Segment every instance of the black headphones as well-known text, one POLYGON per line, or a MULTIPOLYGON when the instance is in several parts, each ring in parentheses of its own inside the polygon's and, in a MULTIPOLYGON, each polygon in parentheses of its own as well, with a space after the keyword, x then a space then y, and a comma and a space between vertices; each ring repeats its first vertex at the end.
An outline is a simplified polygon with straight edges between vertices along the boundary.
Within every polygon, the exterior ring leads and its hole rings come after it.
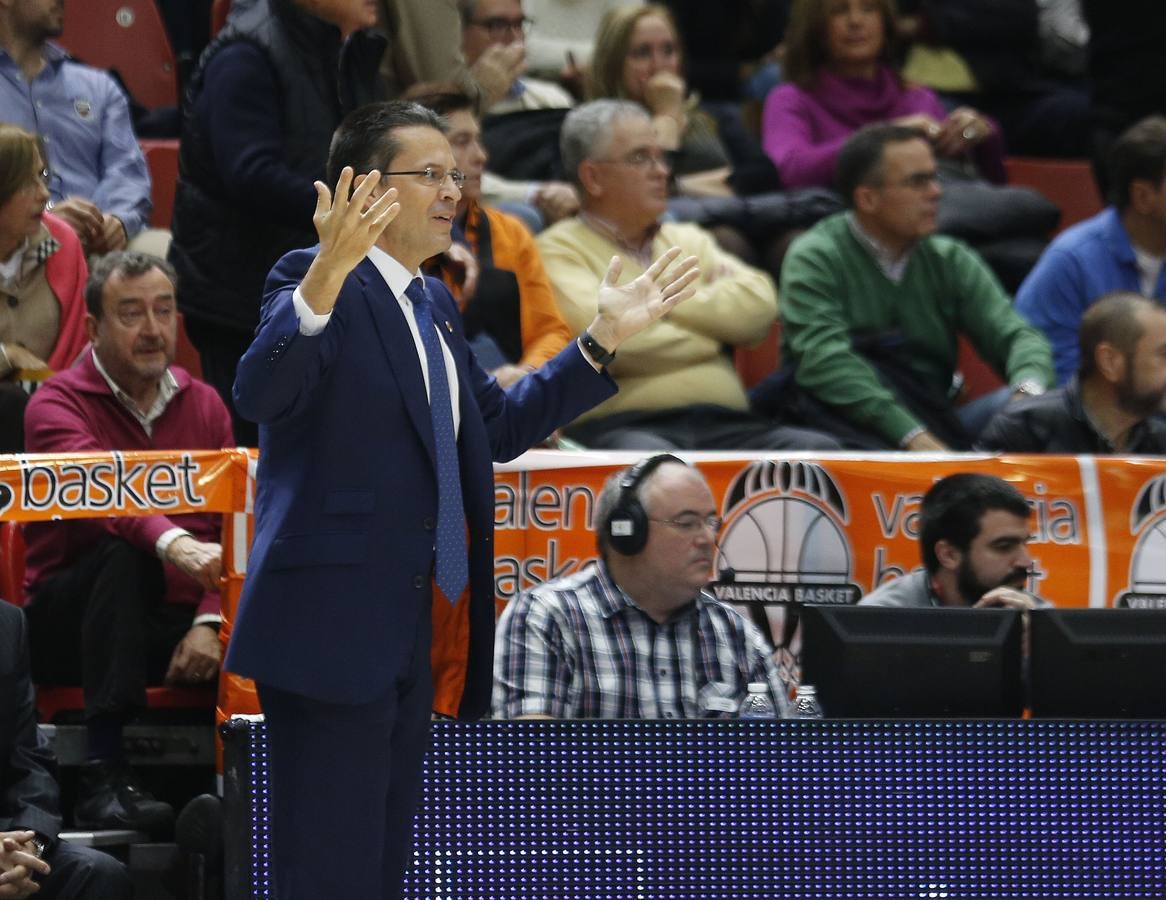
POLYGON ((642 551, 647 542, 649 521, 647 513, 636 494, 638 486, 657 468, 664 463, 671 462, 687 466, 685 462, 675 455, 664 453, 643 459, 631 468, 619 481, 619 493, 615 504, 602 525, 610 546, 622 555, 633 556, 642 551))

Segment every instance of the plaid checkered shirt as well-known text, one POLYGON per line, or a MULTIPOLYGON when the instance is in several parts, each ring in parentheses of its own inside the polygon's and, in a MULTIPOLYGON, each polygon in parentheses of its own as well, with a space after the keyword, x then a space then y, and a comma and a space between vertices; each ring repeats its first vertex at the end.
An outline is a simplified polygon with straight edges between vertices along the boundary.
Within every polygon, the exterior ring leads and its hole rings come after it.
POLYGON ((569 718, 735 718, 750 682, 767 682, 779 716, 789 713, 788 693, 762 632, 732 607, 702 590, 693 603, 662 625, 656 622, 613 582, 605 565, 599 561, 576 573, 548 581, 507 604, 498 625, 495 652, 493 714, 497 719, 534 715, 569 718))

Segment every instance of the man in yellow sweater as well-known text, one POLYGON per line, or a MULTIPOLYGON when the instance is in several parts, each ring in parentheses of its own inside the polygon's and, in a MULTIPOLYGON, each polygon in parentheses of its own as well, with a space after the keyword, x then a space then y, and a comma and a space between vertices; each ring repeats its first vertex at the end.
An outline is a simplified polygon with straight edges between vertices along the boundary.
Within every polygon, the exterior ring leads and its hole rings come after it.
POLYGON ((600 100, 578 107, 566 117, 560 138, 564 169, 575 182, 582 199, 581 213, 542 232, 537 241, 560 308, 573 333, 582 330, 595 315, 595 293, 613 256, 622 258, 621 282, 635 278, 672 244, 699 258, 702 275, 696 297, 625 343, 608 366, 621 391, 580 418, 565 433, 589 448, 649 450, 692 449, 837 449, 834 439, 814 431, 787 427, 752 414, 729 348, 761 341, 777 317, 777 292, 771 278, 718 248, 712 236, 699 226, 659 221, 667 205, 669 164, 643 107, 626 101, 600 100))

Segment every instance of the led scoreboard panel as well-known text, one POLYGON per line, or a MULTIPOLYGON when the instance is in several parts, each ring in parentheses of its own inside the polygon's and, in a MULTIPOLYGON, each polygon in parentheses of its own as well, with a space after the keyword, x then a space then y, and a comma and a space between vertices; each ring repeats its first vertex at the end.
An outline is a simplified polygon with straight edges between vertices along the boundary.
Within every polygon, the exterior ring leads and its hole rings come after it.
MULTIPOLYGON (((434 723, 405 897, 428 900, 600 900, 754 900, 780 898, 1166 897, 1166 722, 977 720, 827 721, 605 721, 434 723)), ((228 852, 235 897, 268 897, 263 725, 236 721, 227 727, 228 852)))

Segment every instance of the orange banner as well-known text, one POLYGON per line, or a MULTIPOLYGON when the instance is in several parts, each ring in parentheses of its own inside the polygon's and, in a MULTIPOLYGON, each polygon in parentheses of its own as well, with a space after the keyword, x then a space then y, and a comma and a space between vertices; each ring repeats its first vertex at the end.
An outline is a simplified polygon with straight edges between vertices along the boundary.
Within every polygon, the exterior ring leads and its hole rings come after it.
MULTIPOLYGON (((1166 608, 1166 460, 1143 458, 947 455, 783 455, 681 454, 700 467, 710 481, 723 519, 716 570, 733 569, 733 580, 721 576, 712 588, 719 596, 769 618, 773 635, 779 635, 787 604, 799 602, 852 603, 881 582, 919 566, 918 517, 921 496, 936 479, 959 470, 1000 475, 1023 491, 1032 509, 1034 567, 1028 588, 1061 606, 1166 608)), ((241 450, 0 456, 0 518, 21 521, 202 511, 223 512, 224 576, 222 638, 227 641, 246 568, 252 529, 255 451, 241 450)), ((576 570, 595 557, 594 502, 606 476, 640 458, 643 454, 535 451, 496 469, 495 514, 496 536, 495 585, 500 604, 544 580, 576 570)), ((227 675, 220 684, 219 716, 258 710, 253 689, 247 681, 227 675)))

